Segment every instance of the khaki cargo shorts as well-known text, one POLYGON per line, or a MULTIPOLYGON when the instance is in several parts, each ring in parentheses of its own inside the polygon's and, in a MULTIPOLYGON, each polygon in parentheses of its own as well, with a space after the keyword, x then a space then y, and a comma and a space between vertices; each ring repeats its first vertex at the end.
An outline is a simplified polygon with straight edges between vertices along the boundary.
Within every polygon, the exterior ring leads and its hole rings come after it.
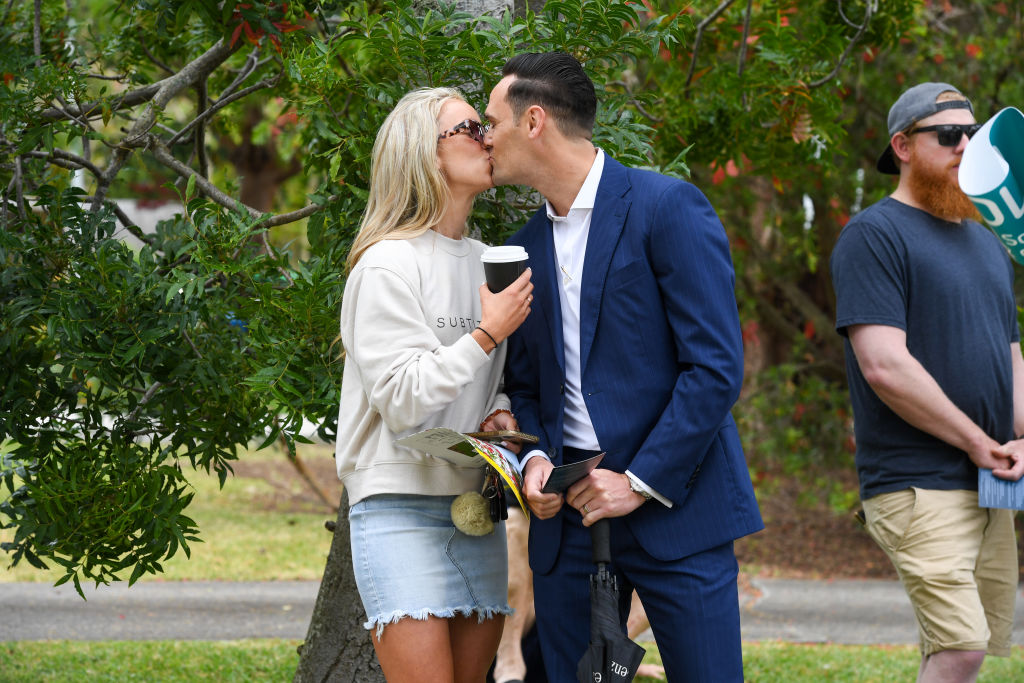
POLYGON ((1016 540, 1012 510, 978 508, 976 491, 964 490, 948 491, 913 488, 875 496, 863 502, 867 531, 893 562, 912 604, 919 628, 922 656, 945 650, 983 650, 992 655, 1008 656, 1010 652, 1018 574, 1016 540))

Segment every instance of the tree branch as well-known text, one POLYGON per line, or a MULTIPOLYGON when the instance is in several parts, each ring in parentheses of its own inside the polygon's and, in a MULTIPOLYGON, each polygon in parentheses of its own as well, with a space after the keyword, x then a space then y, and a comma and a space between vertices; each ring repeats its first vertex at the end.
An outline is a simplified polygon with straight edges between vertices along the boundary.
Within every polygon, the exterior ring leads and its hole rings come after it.
POLYGON ((35 63, 36 67, 42 66, 41 31, 41 0, 34 0, 34 7, 33 30, 33 51, 35 58, 35 63))
MULTIPOLYGON (((836 76, 865 31, 873 15, 874 3, 870 1, 865 5, 865 16, 863 22, 841 55, 835 66, 829 74, 822 78, 809 84, 809 88, 814 88, 819 87, 829 82, 836 76)), ((842 2, 840 0, 839 4, 841 9, 842 2)))
MULTIPOLYGON (((177 73, 155 83, 127 92, 121 97, 112 102, 110 109, 114 111, 135 106, 154 99, 160 94, 167 99, 159 104, 161 109, 166 105, 166 101, 188 86, 201 76, 209 74, 236 50, 220 39, 205 53, 177 73)), ((57 120, 68 115, 84 118, 98 116, 105 102, 101 100, 64 112, 58 108, 52 107, 41 112, 40 117, 47 120, 57 120)))
MULTIPOLYGON (((150 152, 163 164, 180 175, 184 180, 194 175, 196 185, 209 199, 226 208, 236 211, 240 207, 252 217, 257 218, 263 215, 260 211, 233 198, 218 188, 191 168, 174 158, 165 144, 154 137, 151 137, 150 152)), ((255 224, 253 230, 263 230, 297 221, 312 215, 324 207, 316 204, 311 204, 303 208, 289 213, 271 216, 255 224)), ((335 201, 339 197, 335 195, 328 198, 329 203, 335 201)))
POLYGON ((92 210, 96 210, 105 197, 110 185, 130 156, 133 148, 143 146, 150 140, 156 140, 155 136, 149 135, 149 131, 153 126, 159 113, 163 111, 169 101, 183 90, 204 78, 226 60, 235 49, 221 39, 202 55, 187 65, 177 74, 161 81, 160 86, 149 101, 145 110, 118 145, 107 168, 104 172, 96 192, 92 210))
POLYGON ((634 97, 631 90, 626 82, 622 81, 610 81, 607 85, 617 85, 623 88, 623 89, 630 98, 630 103, 636 108, 638 112, 650 121, 654 123, 660 123, 664 120, 654 116, 647 111, 639 100, 634 97))
POLYGON ((276 76, 268 78, 229 96, 223 96, 195 118, 173 136, 167 144, 170 148, 177 144, 194 127, 202 123, 218 111, 232 102, 245 97, 255 91, 276 85, 283 72, 278 72, 276 76))
MULTIPOLYGON (((268 218, 260 222, 255 227, 264 230, 300 220, 314 214, 323 208, 321 205, 311 204, 303 208, 292 212, 276 215, 268 218)), ((335 195, 328 199, 329 203, 335 201, 339 197, 335 195)))
POLYGON ((147 41, 143 39, 141 27, 137 32, 139 35, 138 45, 142 47, 144 53, 154 65, 169 74, 174 74, 174 70, 169 66, 155 56, 148 48, 147 41))
POLYGON ((221 98, 235 91, 252 73, 259 65, 260 46, 257 45, 250 53, 233 82, 221 93, 221 98))
POLYGON ((185 339, 198 357, 203 360, 203 355, 196 346, 191 338, 188 334, 186 330, 182 329, 182 334, 185 339))
POLYGON ((9 0, 3 14, 2 18, 0 18, 0 25, 6 25, 12 9, 15 0, 9 0))
POLYGON ((156 392, 162 385, 162 383, 156 380, 145 392, 136 406, 127 419, 127 421, 133 421, 143 406, 148 403, 156 392))
MULTIPOLYGON (((750 28, 752 13, 752 0, 748 0, 744 16, 743 31, 740 48, 738 69, 737 70, 737 75, 741 80, 745 67, 745 63, 747 55, 747 46, 750 33, 750 28)), ((745 89, 741 89, 741 94, 742 104, 745 110, 747 107, 747 94, 745 89)))
MULTIPOLYGON (((195 130, 195 135, 193 140, 198 169, 198 173, 205 178, 209 178, 209 165, 205 147, 205 125, 198 125, 195 130)), ((196 85, 197 99, 196 106, 197 111, 201 117, 208 110, 209 106, 207 84, 207 80, 204 78, 198 81, 196 85)))
POLYGON ((693 49, 691 61, 684 86, 684 96, 689 92, 696 66, 699 51, 704 32, 708 26, 716 20, 735 0, 723 0, 719 6, 707 17, 698 24, 693 49))
POLYGON ((27 215, 24 208, 24 200, 22 176, 22 158, 19 156, 15 158, 15 172, 11 182, 12 182, 15 193, 19 216, 23 220, 27 220, 27 215))
POLYGON ((103 172, 100 168, 83 157, 59 149, 55 149, 50 153, 35 151, 26 152, 23 156, 42 159, 55 163, 62 162, 58 164, 65 168, 84 169, 90 171, 95 177, 100 178, 103 172))
POLYGON ((174 157, 164 143, 154 136, 149 135, 149 150, 159 162, 174 171, 185 180, 194 176, 196 185, 204 195, 216 203, 226 208, 233 210, 244 209, 252 218, 258 218, 263 214, 255 209, 244 204, 228 195, 211 182, 197 173, 193 169, 179 161, 174 157))

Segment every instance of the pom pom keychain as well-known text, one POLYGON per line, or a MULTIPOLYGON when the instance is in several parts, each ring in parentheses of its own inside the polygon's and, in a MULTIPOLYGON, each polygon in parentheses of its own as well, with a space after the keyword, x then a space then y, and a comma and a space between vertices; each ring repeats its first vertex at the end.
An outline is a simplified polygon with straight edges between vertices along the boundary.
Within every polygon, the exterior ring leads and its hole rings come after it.
POLYGON ((494 532, 494 523, 491 519, 489 511, 490 506, 488 501, 479 492, 471 491, 458 496, 451 505, 451 518, 456 528, 463 533, 470 536, 483 536, 494 532))
POLYGON ((497 521, 507 518, 501 481, 493 468, 488 467, 483 487, 482 493, 470 492, 458 496, 453 502, 450 509, 451 518, 456 528, 463 533, 472 536, 483 536, 493 532, 497 521))

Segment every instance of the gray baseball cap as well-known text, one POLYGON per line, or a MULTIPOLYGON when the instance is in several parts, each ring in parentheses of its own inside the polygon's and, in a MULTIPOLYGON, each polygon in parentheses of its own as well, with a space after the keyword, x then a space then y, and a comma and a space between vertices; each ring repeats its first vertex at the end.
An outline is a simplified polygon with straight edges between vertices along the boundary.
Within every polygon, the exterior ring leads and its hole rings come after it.
MULTIPOLYGON (((961 94, 958 88, 946 83, 936 82, 925 82, 912 87, 905 91, 891 107, 888 116, 889 142, 897 132, 905 131, 918 121, 941 111, 949 109, 969 109, 973 114, 973 108, 969 100, 954 100, 939 102, 935 101, 942 93, 950 91, 961 94)), ((891 145, 887 142, 886 146, 879 158, 876 165, 878 171, 888 174, 899 174, 899 166, 895 159, 891 145)))

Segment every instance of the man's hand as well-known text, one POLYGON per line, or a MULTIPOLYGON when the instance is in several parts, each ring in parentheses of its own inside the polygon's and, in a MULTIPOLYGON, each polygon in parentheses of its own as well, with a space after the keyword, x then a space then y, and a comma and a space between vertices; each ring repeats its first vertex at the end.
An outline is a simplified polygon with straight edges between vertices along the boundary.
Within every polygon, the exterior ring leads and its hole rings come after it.
POLYGON ((598 468, 569 488, 566 499, 568 504, 580 511, 583 516, 583 524, 587 528, 600 519, 625 516, 642 505, 645 501, 644 497, 631 490, 627 475, 610 470, 598 468))
POLYGON ((991 468, 994 476, 998 478, 1010 481, 1018 481, 1024 474, 1024 439, 1017 439, 991 450, 991 454, 996 461, 991 468))
POLYGON ((541 519, 549 519, 555 516, 562 506, 564 500, 561 493, 541 493, 542 489, 554 467, 551 462, 542 457, 533 457, 526 464, 524 475, 524 491, 528 505, 533 513, 541 519))

